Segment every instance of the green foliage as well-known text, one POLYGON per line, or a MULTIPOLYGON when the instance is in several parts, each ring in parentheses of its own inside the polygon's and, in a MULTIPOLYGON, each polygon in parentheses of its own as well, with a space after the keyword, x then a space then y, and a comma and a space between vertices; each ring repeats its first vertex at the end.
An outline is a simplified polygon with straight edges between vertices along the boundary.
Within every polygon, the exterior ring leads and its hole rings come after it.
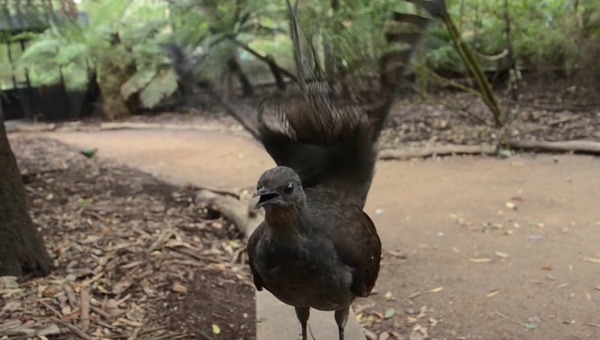
MULTIPOLYGON (((505 7, 505 0, 456 0, 447 2, 449 12, 462 34, 464 39, 477 52, 486 55, 497 55, 507 48, 506 33, 505 10, 509 16, 511 28, 512 45, 515 55, 520 62, 530 67, 568 67, 573 56, 578 50, 579 38, 586 35, 598 35, 600 20, 600 2, 593 0, 568 1, 560 0, 536 0, 506 1, 509 6, 505 7)), ((456 52, 450 47, 448 34, 443 26, 438 26, 427 39, 427 45, 432 48, 427 54, 427 61, 431 66, 459 70, 463 69, 456 52)))
POLYGON ((177 88, 178 84, 176 75, 172 69, 162 69, 157 73, 140 94, 140 99, 145 107, 153 107, 158 104, 161 100, 174 92, 177 88))
MULTIPOLYGON (((89 23, 59 19, 41 34, 26 34, 34 37, 14 70, 6 68, 6 51, 0 52, 0 75, 3 87, 12 74, 23 75, 25 66, 35 84, 56 83, 62 74, 69 89, 82 89, 95 74, 104 96, 117 96, 111 100, 113 109, 139 99, 142 107, 153 107, 176 90, 177 80, 171 69, 171 60, 164 50, 164 43, 177 43, 200 62, 190 69, 213 81, 222 79, 230 57, 239 57, 244 68, 251 67, 259 72, 266 72, 267 67, 255 67, 258 59, 238 47, 241 42, 262 55, 272 57, 281 66, 290 70, 294 66, 287 8, 284 0, 83 0, 79 9, 88 12, 89 23)), ((593 0, 568 1, 560 0, 535 0, 509 1, 506 9, 504 0, 447 0, 448 9, 465 42, 480 55, 497 55, 507 48, 504 15, 507 10, 511 23, 513 49, 520 63, 532 66, 582 67, 584 61, 577 57, 590 42, 600 38, 600 2, 593 0)), ((382 33, 390 8, 407 12, 406 2, 399 0, 300 0, 300 18, 305 46, 312 46, 317 50, 318 62, 325 69, 333 59, 346 64, 348 59, 370 58, 380 53, 383 45, 382 33)), ((445 27, 437 23, 425 41, 426 50, 418 60, 430 67, 466 71, 445 27)))
POLYGON ((106 0, 101 2, 92 1, 84 2, 84 8, 89 14, 89 24, 79 21, 65 20, 55 23, 48 29, 36 37, 21 57, 19 65, 29 69, 34 79, 41 83, 56 83, 60 74, 56 70, 62 70, 67 87, 71 89, 81 89, 87 85, 90 75, 96 74, 103 96, 122 96, 118 98, 110 98, 111 106, 109 116, 116 116, 129 113, 124 102, 134 94, 139 93, 142 106, 153 107, 163 98, 172 94, 176 88, 173 76, 167 77, 170 61, 161 46, 170 36, 164 31, 168 22, 166 15, 167 5, 162 1, 138 1, 106 0), (162 87, 149 85, 160 83, 162 87))

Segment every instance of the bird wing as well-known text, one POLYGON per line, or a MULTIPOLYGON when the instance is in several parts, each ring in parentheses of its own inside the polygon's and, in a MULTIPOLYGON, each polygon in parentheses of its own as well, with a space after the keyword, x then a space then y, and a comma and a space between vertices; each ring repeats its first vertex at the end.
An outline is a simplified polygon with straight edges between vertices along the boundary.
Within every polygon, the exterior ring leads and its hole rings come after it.
POLYGON ((265 230, 265 222, 263 221, 255 230, 250 237, 248 241, 247 247, 247 251, 249 259, 248 260, 253 277, 254 283, 258 291, 263 291, 264 283, 257 270, 254 264, 254 260, 256 259, 256 252, 258 243, 263 237, 265 230))
POLYGON ((380 265, 381 253, 381 243, 374 224, 368 215, 358 206, 353 206, 344 210, 345 215, 340 220, 346 222, 334 228, 327 228, 328 236, 334 245, 338 259, 352 269, 352 273, 353 279, 351 288, 352 292, 358 296, 365 297, 370 293, 374 286, 378 275, 380 265))
MULTIPOLYGON (((329 70, 321 68, 318 61, 323 59, 323 53, 313 43, 318 38, 327 39, 323 32, 314 33, 314 27, 306 27, 302 40, 297 15, 297 7, 288 3, 292 24, 292 38, 298 73, 295 96, 289 96, 284 99, 272 99, 264 102, 258 114, 258 136, 266 150, 277 164, 293 168, 299 175, 305 188, 318 186, 325 188, 354 187, 348 197, 354 197, 357 204, 363 206, 371 182, 376 156, 375 144, 387 116, 402 74, 419 39, 430 21, 427 17, 415 14, 395 13, 390 17, 382 40, 385 47, 379 48, 371 43, 357 40, 361 26, 354 23, 360 21, 360 16, 347 12, 342 13, 350 28, 339 30, 330 36, 332 42, 330 48, 336 61, 335 66, 329 70), (307 61, 304 57, 307 53, 301 49, 302 41, 312 51, 312 60, 307 61)), ((411 0, 415 5, 425 8, 430 17, 440 16, 444 0, 411 0)))

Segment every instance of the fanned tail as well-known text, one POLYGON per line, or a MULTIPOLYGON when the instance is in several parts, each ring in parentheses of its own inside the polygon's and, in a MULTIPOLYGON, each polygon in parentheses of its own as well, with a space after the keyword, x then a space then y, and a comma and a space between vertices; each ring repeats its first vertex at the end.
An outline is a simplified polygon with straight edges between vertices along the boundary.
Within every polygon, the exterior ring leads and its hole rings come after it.
POLYGON ((300 37, 300 28, 298 22, 298 0, 293 4, 286 0, 292 23, 291 31, 298 74, 297 86, 298 95, 290 99, 267 101, 259 111, 258 132, 260 141, 277 164, 293 168, 300 176, 304 187, 335 187, 336 192, 347 190, 346 197, 354 197, 363 205, 370 186, 377 154, 375 144, 387 117, 398 86, 411 56, 432 18, 440 17, 445 7, 444 0, 411 0, 407 2, 425 10, 429 16, 397 12, 392 12, 384 37, 386 48, 377 57, 361 50, 365 46, 355 46, 348 40, 340 45, 342 63, 338 63, 334 77, 319 68, 317 55, 313 46, 312 61, 305 60, 300 37))

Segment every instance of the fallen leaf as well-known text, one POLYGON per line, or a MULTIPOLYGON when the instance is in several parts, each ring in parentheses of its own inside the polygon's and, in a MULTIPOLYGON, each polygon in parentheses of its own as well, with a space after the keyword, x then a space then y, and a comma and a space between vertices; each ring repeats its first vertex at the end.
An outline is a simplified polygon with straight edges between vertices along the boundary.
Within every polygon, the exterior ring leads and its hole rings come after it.
POLYGON ((393 300, 395 299, 391 291, 388 291, 384 296, 387 301, 393 300))
POLYGON ((424 336, 418 331, 416 330, 412 332, 409 337, 409 340, 421 340, 425 339, 424 336))
POLYGON ((522 324, 522 325, 525 329, 529 330, 533 330, 537 328, 537 325, 533 323, 529 322, 525 323, 522 324))
POLYGON ((81 154, 88 158, 93 158, 97 151, 97 149, 84 149, 80 151, 81 154))
POLYGON ((498 156, 501 158, 508 158, 512 156, 512 152, 510 150, 506 149, 501 149, 500 151, 499 149, 498 156))
POLYGON ((494 290, 489 293, 485 295, 487 296, 485 297, 489 298, 493 297, 499 294, 500 292, 500 290, 494 290))
POLYGON ((407 318, 407 322, 411 324, 414 323, 416 323, 419 319, 420 318, 411 317, 413 316, 408 316, 407 318))
POLYGON ((443 290, 443 286, 442 286, 435 288, 429 291, 429 293, 434 293, 441 292, 443 290))
POLYGON ((391 251, 387 251, 387 255, 388 254, 392 256, 398 258, 405 259, 407 258, 407 254, 405 252, 397 251, 389 250, 391 251))
POLYGON ((509 201, 510 202, 506 202, 505 206, 509 209, 516 210, 517 208, 517 206, 513 203, 509 201))
POLYGON ((390 308, 386 310, 384 315, 384 319, 389 319, 394 316, 395 312, 396 311, 392 308, 390 308))
POLYGON ((187 287, 177 282, 175 282, 172 287, 172 290, 178 293, 186 294, 188 290, 187 287))
POLYGON ((391 334, 389 332, 385 331, 386 332, 382 332, 378 337, 377 340, 387 340, 391 338, 391 334))
POLYGON ((221 330, 219 326, 213 323, 212 326, 212 332, 215 334, 220 334, 221 332, 221 330))
POLYGON ((419 292, 414 292, 416 293, 412 293, 409 297, 409 299, 413 299, 420 296, 423 293, 419 292))

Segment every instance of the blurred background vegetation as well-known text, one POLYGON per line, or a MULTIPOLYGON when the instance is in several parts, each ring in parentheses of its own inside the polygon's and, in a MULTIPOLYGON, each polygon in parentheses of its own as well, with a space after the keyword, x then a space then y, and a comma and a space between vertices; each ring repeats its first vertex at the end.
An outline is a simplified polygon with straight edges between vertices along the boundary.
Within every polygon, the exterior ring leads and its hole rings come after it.
MULTIPOLYGON (((13 0, 0 3, 0 86, 4 90, 20 86, 27 76, 32 86, 51 85, 63 81, 68 91, 84 91, 97 87, 102 98, 102 110, 107 118, 115 118, 162 105, 181 90, 180 81, 173 69, 172 60, 167 46, 174 43, 184 51, 190 64, 186 70, 195 79, 209 80, 226 90, 232 82, 238 84, 242 95, 252 95, 259 84, 274 83, 294 74, 287 11, 284 0, 137 0, 25 1, 13 0), (15 32, 14 17, 35 18, 35 24, 25 25, 15 32)), ((594 91, 600 88, 600 0, 447 0, 448 12, 462 39, 471 49, 491 82, 517 82, 523 73, 546 79, 560 79, 563 87, 594 91)), ((375 33, 381 32, 385 10, 403 5, 397 0, 338 0, 328 1, 306 0, 301 2, 302 24, 311 27, 318 27, 323 40, 336 39, 341 27, 353 30, 352 44, 364 44, 365 53, 376 47, 375 33), (339 3, 334 14, 332 3, 339 3)), ((470 87, 468 70, 456 49, 448 29, 441 21, 434 27, 414 61, 415 84, 418 92, 427 91, 433 86, 470 87)))

